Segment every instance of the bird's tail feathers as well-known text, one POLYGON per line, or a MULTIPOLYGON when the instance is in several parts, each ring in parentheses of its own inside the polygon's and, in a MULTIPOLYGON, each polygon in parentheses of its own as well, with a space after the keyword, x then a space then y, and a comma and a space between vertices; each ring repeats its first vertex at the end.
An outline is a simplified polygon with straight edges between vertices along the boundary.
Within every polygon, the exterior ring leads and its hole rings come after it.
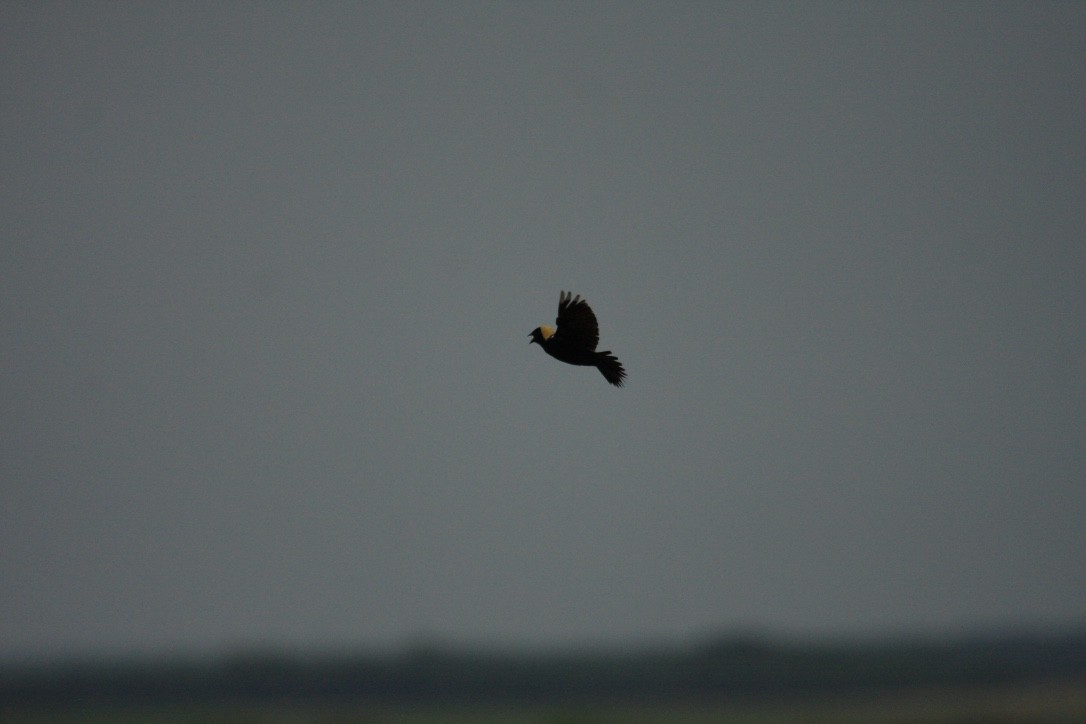
POLYGON ((609 351, 598 352, 598 360, 596 365, 607 381, 611 384, 618 387, 622 387, 626 376, 626 373, 622 365, 616 357, 609 351))

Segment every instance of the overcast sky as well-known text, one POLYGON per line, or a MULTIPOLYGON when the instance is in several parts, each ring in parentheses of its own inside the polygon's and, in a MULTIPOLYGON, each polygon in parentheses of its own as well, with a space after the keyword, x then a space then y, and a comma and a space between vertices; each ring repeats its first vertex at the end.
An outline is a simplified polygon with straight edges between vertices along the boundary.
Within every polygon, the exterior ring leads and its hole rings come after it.
POLYGON ((1086 4, 1078 3, 3 3, 0 7, 0 305, 0 656, 221 651, 250 646, 345 649, 427 640, 477 644, 552 645, 678 640, 736 628, 809 635, 960 631, 993 626, 1061 626, 1086 621, 1086 4), (527 343, 530 329, 553 321, 561 289, 585 296, 601 321, 601 348, 614 350, 630 373, 626 388, 612 388, 596 370, 563 365, 527 343))

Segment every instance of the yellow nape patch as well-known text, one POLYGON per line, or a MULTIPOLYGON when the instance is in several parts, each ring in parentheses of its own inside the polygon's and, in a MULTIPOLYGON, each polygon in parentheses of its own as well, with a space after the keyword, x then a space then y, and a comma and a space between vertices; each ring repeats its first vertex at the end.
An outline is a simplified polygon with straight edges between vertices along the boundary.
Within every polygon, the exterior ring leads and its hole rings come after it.
POLYGON ((549 339, 555 333, 555 329, 549 326, 543 325, 540 327, 540 331, 544 340, 549 339))

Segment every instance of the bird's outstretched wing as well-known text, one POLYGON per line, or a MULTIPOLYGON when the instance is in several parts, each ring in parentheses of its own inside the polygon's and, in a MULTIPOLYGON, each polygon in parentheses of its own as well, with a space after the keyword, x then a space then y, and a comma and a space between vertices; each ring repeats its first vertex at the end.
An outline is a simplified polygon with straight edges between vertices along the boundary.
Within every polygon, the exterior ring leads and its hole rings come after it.
POLYGON ((575 298, 570 292, 561 292, 560 297, 558 315, 556 319, 557 330, 554 335, 555 342, 569 348, 587 351, 594 351, 598 344, 599 336, 597 319, 586 301, 582 300, 578 294, 575 298))

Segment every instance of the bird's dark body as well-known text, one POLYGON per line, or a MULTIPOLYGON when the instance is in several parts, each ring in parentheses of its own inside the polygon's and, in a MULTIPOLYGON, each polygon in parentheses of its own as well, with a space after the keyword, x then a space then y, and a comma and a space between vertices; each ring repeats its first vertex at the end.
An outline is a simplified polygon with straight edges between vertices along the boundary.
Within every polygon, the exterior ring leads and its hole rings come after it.
POLYGON ((596 366, 605 355, 605 353, 592 351, 588 352, 581 350, 575 349, 557 342, 547 344, 540 340, 535 340, 542 345, 545 352, 556 359, 569 364, 581 366, 596 366))
POLYGON ((618 359, 609 351, 596 351, 599 336, 597 319, 588 304, 578 296, 574 297, 569 292, 561 292, 557 319, 555 331, 547 327, 538 327, 530 333, 531 343, 539 344, 551 357, 572 365, 597 367, 611 385, 622 387, 626 372, 618 359))

